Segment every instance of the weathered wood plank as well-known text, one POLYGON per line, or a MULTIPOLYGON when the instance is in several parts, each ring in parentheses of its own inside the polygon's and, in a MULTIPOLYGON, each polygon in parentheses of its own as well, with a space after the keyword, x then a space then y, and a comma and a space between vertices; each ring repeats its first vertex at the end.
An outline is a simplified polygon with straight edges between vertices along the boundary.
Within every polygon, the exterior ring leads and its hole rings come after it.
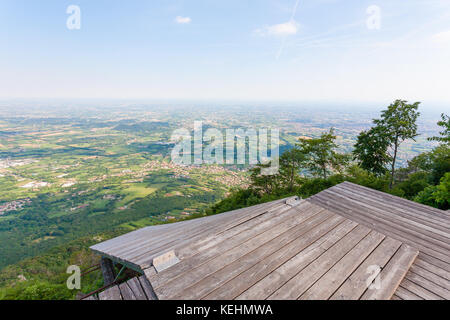
POLYGON ((421 297, 407 290, 400 285, 395 292, 395 295, 399 297, 404 300, 424 300, 421 297))
POLYGON ((327 209, 332 211, 345 217, 367 226, 381 233, 389 236, 415 247, 420 250, 441 260, 450 263, 450 257, 447 250, 440 247, 436 246, 416 235, 408 232, 401 231, 380 221, 375 222, 372 218, 366 217, 364 212, 360 210, 355 210, 355 208, 351 206, 347 206, 340 203, 328 201, 330 200, 323 199, 317 195, 316 201, 313 202, 318 204, 317 200, 322 201, 322 206, 327 209))
POLYGON ((359 188, 351 187, 349 188, 346 184, 336 186, 333 190, 337 192, 342 191, 346 191, 350 192, 354 195, 366 200, 375 206, 386 209, 389 212, 394 212, 398 215, 403 215, 406 217, 415 218, 425 223, 431 223, 435 226, 443 226, 448 232, 449 226, 449 217, 443 217, 438 214, 438 215, 434 212, 429 212, 416 204, 418 203, 408 201, 408 205, 406 207, 402 202, 397 199, 387 199, 383 196, 376 195, 372 192, 368 192, 359 188))
POLYGON ((401 284, 401 287, 405 289, 426 300, 443 300, 443 298, 437 295, 418 285, 412 282, 407 279, 404 279, 401 284))
MULTIPOLYGON (((206 250, 226 240, 231 238, 236 235, 251 231, 255 227, 269 220, 286 213, 285 211, 280 211, 276 210, 267 214, 261 215, 245 223, 236 226, 218 234, 214 234, 203 238, 196 242, 187 245, 182 247, 177 251, 177 255, 183 260, 196 254, 206 250)), ((299 211, 303 209, 312 207, 313 205, 306 203, 294 209, 299 211)))
POLYGON ((389 217, 385 215, 380 215, 375 209, 363 204, 352 201, 347 197, 331 191, 327 189, 325 197, 336 202, 340 206, 346 208, 350 214, 361 219, 364 217, 367 222, 371 223, 375 227, 382 227, 402 235, 424 245, 444 254, 448 254, 450 249, 450 245, 447 238, 443 239, 436 239, 440 238, 437 234, 433 234, 426 230, 413 225, 412 223, 406 224, 397 217, 389 223, 389 217))
MULTIPOLYGON (((188 256, 191 256, 197 252, 198 252, 212 246, 217 243, 240 232, 233 229, 234 223, 227 227, 226 232, 223 230, 223 226, 219 225, 221 231, 215 232, 213 228, 207 232, 200 233, 194 236, 187 241, 178 241, 171 248, 177 251, 177 255, 180 259, 184 259, 188 256)), ((284 205, 281 207, 276 207, 275 211, 270 210, 254 217, 236 226, 246 229, 248 229, 257 224, 281 215, 286 213, 291 207, 284 205)), ((144 268, 150 265, 152 259, 156 254, 156 252, 152 251, 151 252, 141 253, 137 256, 130 258, 144 268)), ((142 250, 146 250, 144 247, 142 250)))
POLYGON ((158 299, 151 285, 146 277, 147 276, 140 276, 138 279, 146 295, 148 301, 149 300, 158 300, 158 299))
POLYGON ((183 294, 189 298, 196 299, 200 298, 209 299, 231 299, 248 288, 246 281, 233 281, 233 285, 228 281, 241 274, 271 255, 275 254, 276 258, 272 257, 265 263, 275 262, 281 264, 280 258, 286 259, 291 257, 344 221, 341 216, 321 213, 299 225, 298 227, 290 230, 268 242, 257 249, 242 257, 184 291, 183 294), (280 253, 288 251, 288 257, 283 257, 280 253), (213 294, 206 295, 217 288, 221 288, 213 294), (226 283, 225 288, 220 287, 226 283))
POLYGON ((411 266, 411 267, 409 271, 418 275, 440 286, 444 288, 450 288, 450 281, 426 269, 421 267, 415 263, 411 266))
POLYGON ((381 288, 368 289, 361 298, 364 300, 389 300, 392 296, 405 276, 418 254, 418 251, 408 246, 403 244, 388 263, 384 269, 380 272, 381 288))
POLYGON ((158 296, 159 296, 157 288, 164 285, 168 286, 170 281, 174 281, 187 273, 190 275, 193 270, 213 259, 224 259, 223 255, 237 247, 256 237, 262 241, 267 233, 272 231, 276 225, 275 230, 280 230, 280 226, 287 228, 286 221, 295 216, 299 216, 299 224, 304 219, 312 216, 324 210, 323 208, 314 205, 314 209, 308 210, 304 213, 300 213, 294 208, 288 211, 284 215, 274 217, 244 232, 242 232, 226 240, 221 242, 205 251, 203 251, 191 257, 182 259, 182 262, 175 265, 154 276, 148 278, 158 296))
POLYGON ((369 275, 368 271, 370 266, 377 266, 382 269, 388 262, 401 246, 402 242, 387 237, 371 254, 348 278, 331 297, 332 300, 357 300, 363 295, 367 288, 367 280, 369 275))
POLYGON ((233 217, 239 215, 239 220, 243 220, 247 219, 249 214, 258 214, 269 210, 273 207, 279 207, 284 205, 281 199, 274 202, 228 212, 222 214, 195 219, 159 226, 152 226, 141 229, 108 241, 106 243, 97 245, 92 247, 94 249, 101 249, 117 255, 121 255, 139 247, 150 239, 152 244, 167 242, 168 236, 173 238, 177 235, 182 234, 190 230, 197 229, 201 226, 215 224, 215 225, 226 226, 226 221, 233 223, 234 221, 233 217))
MULTIPOLYGON (((446 263, 448 262, 442 260, 435 256, 431 256, 431 255, 422 251, 420 251, 419 255, 420 260, 424 261, 431 264, 448 272, 450 272, 450 263, 446 263)), ((420 246, 419 249, 420 250, 420 246)))
MULTIPOLYGON (((372 231, 352 249, 337 263, 329 270, 303 294, 298 298, 301 300, 324 300, 329 299, 332 295, 339 287, 353 272, 372 252, 383 240, 385 236, 375 231, 372 231)), ((364 283, 362 287, 366 287, 364 283)))
POLYGON ((129 287, 132 291, 136 298, 136 300, 147 300, 146 294, 145 293, 137 277, 136 277, 127 281, 127 283, 129 287))
POLYGON ((419 255, 415 262, 413 266, 417 266, 430 272, 437 275, 438 276, 447 280, 450 281, 450 272, 426 261, 422 259, 423 255, 422 256, 420 252, 419 255))
POLYGON ((121 292, 120 291, 118 286, 116 285, 113 286, 99 293, 99 300, 122 300, 121 292))
MULTIPOLYGON (((148 240, 141 244, 136 248, 128 251, 123 255, 124 259, 127 259, 145 267, 149 265, 144 263, 152 260, 148 260, 152 256, 158 255, 169 248, 174 247, 178 244, 194 241, 199 238, 207 236, 207 235, 216 233, 218 230, 230 227, 218 221, 211 225, 210 223, 197 226, 191 229, 185 229, 177 233, 170 232, 162 239, 158 241, 152 240, 150 243, 148 240)), ((239 222, 242 223, 251 219, 255 216, 263 213, 255 213, 240 219, 239 222)), ((291 207, 283 204, 278 210, 285 211, 291 207)), ((232 226, 239 221, 231 222, 232 226)))
POLYGON ((333 194, 337 194, 341 195, 352 202, 357 206, 366 208, 370 210, 371 214, 375 214, 380 217, 386 220, 395 223, 400 223, 403 225, 425 231, 430 233, 429 234, 444 242, 450 239, 450 222, 435 221, 431 218, 426 218, 423 212, 421 217, 418 217, 410 211, 406 213, 391 205, 387 205, 386 203, 378 201, 372 201, 368 196, 359 196, 356 192, 349 191, 344 188, 337 188, 337 189, 325 191, 325 193, 329 192, 333 194))
MULTIPOLYGON (((173 280, 163 286, 154 288, 157 295, 160 299, 167 299, 173 297, 207 276, 212 274, 224 267, 224 262, 230 264, 246 254, 254 250, 287 231, 294 228, 320 212, 309 210, 300 215, 297 212, 288 219, 284 219, 277 224, 272 223, 266 231, 252 238, 245 242, 240 242, 233 248, 225 252, 221 251, 221 255, 196 268, 185 273, 183 277, 178 277, 175 282, 173 280)), ((184 263, 183 262, 173 266, 175 267, 184 263)), ((165 274, 164 270, 161 274, 165 274)))
POLYGON ((330 248, 323 254, 272 294, 268 299, 271 300, 282 300, 286 299, 290 300, 297 299, 312 285, 347 253, 360 241, 369 234, 370 230, 363 226, 359 225, 338 242, 330 248))
POLYGON ((285 284, 290 279, 302 270, 356 227, 358 224, 348 219, 334 229, 287 261, 267 275, 262 279, 254 284, 243 293, 236 297, 237 300, 262 300, 266 299, 279 288, 285 284))
MULTIPOLYGON (((281 200, 271 202, 248 208, 240 209, 212 216, 169 224, 164 225, 147 227, 93 246, 92 245, 91 249, 100 253, 104 253, 120 258, 123 252, 127 253, 132 250, 138 248, 142 250, 142 246, 148 244, 150 239, 153 240, 149 242, 153 245, 162 237, 168 237, 173 240, 173 234, 182 230, 189 232, 194 226, 207 222, 213 227, 225 228, 231 224, 238 223, 244 219, 248 219, 252 215, 269 211, 275 208, 283 207, 290 208, 281 200)), ((162 241, 163 246, 159 249, 164 250, 174 244, 167 241, 162 241)), ((145 268, 149 266, 144 264, 141 268, 145 268)))
POLYGON ((123 298, 123 300, 137 300, 137 299, 130 287, 128 286, 127 282, 124 282, 119 285, 119 287, 120 291, 123 298))
POLYGON ((413 202, 393 195, 383 192, 366 187, 351 183, 346 181, 347 182, 342 183, 342 186, 350 187, 357 192, 364 189, 367 194, 371 194, 378 195, 383 201, 383 199, 387 202, 392 202, 409 207, 411 209, 417 209, 421 211, 429 212, 435 215, 435 216, 439 216, 447 220, 450 216, 448 212, 422 204, 413 202))
POLYGON ((406 276, 406 279, 420 286, 425 288, 429 291, 447 300, 450 300, 450 291, 447 289, 431 281, 431 279, 427 278, 424 277, 420 275, 410 271, 406 276))

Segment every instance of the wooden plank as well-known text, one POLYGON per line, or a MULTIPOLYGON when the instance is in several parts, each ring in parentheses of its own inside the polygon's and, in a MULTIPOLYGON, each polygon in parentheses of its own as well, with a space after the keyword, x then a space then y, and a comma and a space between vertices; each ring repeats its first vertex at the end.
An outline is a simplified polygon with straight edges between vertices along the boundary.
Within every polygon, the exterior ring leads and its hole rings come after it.
POLYGON ((401 298, 395 295, 394 294, 391 300, 403 300, 401 298))
POLYGON ((408 272, 408 273, 405 278, 412 282, 443 298, 447 300, 450 300, 450 291, 443 287, 422 276, 412 272, 408 272))
POLYGON ((446 270, 432 264, 422 259, 422 256, 419 252, 419 255, 415 262, 413 266, 417 266, 422 268, 430 272, 435 274, 440 277, 450 281, 450 273, 446 270))
MULTIPOLYGON (((352 249, 337 263, 328 271, 302 295, 300 296, 299 300, 328 300, 339 287, 353 272, 372 252, 383 240, 385 236, 375 231, 372 231, 352 249)), ((365 289, 366 285, 361 284, 365 289)))
POLYGON ((148 278, 158 296, 157 288, 164 285, 168 285, 169 281, 174 281, 178 278, 213 259, 219 257, 223 260, 223 254, 228 252, 254 238, 260 239, 277 226, 275 230, 279 230, 280 226, 287 229, 286 221, 293 217, 299 217, 298 223, 324 210, 322 207, 315 206, 311 209, 300 213, 296 207, 288 211, 282 216, 277 216, 260 224, 253 227, 245 232, 242 232, 225 241, 223 241, 207 250, 188 258, 182 258, 181 262, 162 272, 154 276, 148 278))
POLYGON ((275 201, 266 203, 258 205, 251 207, 238 209, 228 212, 217 215, 209 216, 197 219, 190 220, 173 223, 159 225, 146 227, 126 234, 106 241, 95 245, 91 247, 94 250, 107 250, 113 248, 119 248, 124 246, 118 246, 126 242, 128 246, 131 244, 129 240, 132 240, 140 237, 143 238, 156 237, 164 233, 169 230, 180 227, 185 228, 189 225, 194 224, 198 224, 200 219, 210 221, 218 217, 226 216, 227 217, 231 217, 236 214, 243 215, 254 209, 266 208, 266 207, 270 208, 271 206, 281 204, 284 200, 277 200, 275 201))
MULTIPOLYGON (((166 234, 165 238, 159 241, 153 241, 149 242, 148 239, 144 244, 140 244, 136 249, 129 250, 123 257, 128 260, 132 261, 144 267, 149 266, 151 261, 151 256, 154 256, 158 255, 164 251, 179 244, 193 241, 199 237, 204 237, 209 234, 214 234, 219 229, 223 229, 224 225, 219 222, 212 224, 198 226, 192 229, 187 230, 185 229, 178 233, 171 232, 166 234)), ((276 210, 283 212, 286 211, 291 207, 284 205, 276 210)), ((253 216, 251 217, 246 217, 244 221, 252 220, 253 216)), ((242 219, 238 221, 242 224, 242 219)), ((254 216, 256 216, 263 213, 260 213, 254 216)))
MULTIPOLYGON (((248 215, 252 215, 269 211, 273 209, 282 207, 289 208, 289 206, 285 205, 282 200, 273 201, 273 202, 263 204, 248 208, 240 209, 213 216, 209 216, 201 218, 164 225, 147 227, 116 238, 112 239, 100 244, 91 247, 91 249, 100 253, 102 250, 113 256, 121 256, 123 252, 128 252, 134 248, 141 248, 145 244, 149 243, 148 239, 152 239, 151 243, 153 244, 163 236, 166 237, 173 238, 174 233, 183 230, 188 231, 192 229, 192 226, 200 224, 202 221, 206 221, 211 224, 222 227, 226 227, 229 225, 223 221, 223 216, 232 223, 238 223, 244 219, 249 219, 248 215), (237 219, 231 219, 236 216, 237 219)), ((168 247, 167 241, 163 241, 165 247, 161 250, 168 247)), ((143 268, 149 267, 145 265, 141 267, 143 268)))
MULTIPOLYGON (((442 248, 434 245, 431 243, 422 239, 415 234, 398 230, 398 229, 384 223, 382 221, 376 222, 371 218, 365 217, 365 213, 360 210, 355 210, 355 207, 343 205, 342 203, 336 204, 337 202, 332 203, 328 200, 324 199, 322 205, 324 208, 365 225, 379 232, 413 246, 420 250, 441 260, 446 262, 450 261, 450 257, 448 255, 448 250, 442 248)), ((318 196, 316 200, 321 199, 318 196)), ((313 202, 317 204, 317 201, 313 202)))
MULTIPOLYGON (((250 285, 245 280, 248 275, 243 278, 239 276, 247 271, 256 265, 268 267, 271 263, 281 264, 285 260, 292 257, 345 220, 341 216, 321 213, 301 224, 297 230, 291 230, 274 239, 248 254, 242 257, 184 291, 183 294, 192 299, 204 298, 208 300, 215 299, 231 299, 247 289, 250 285), (235 280, 238 275, 239 279, 236 281, 229 280, 235 280), (260 261, 266 261, 261 265, 260 261)), ((258 281, 253 276, 252 281, 258 281)))
POLYGON ((422 251, 420 251, 419 255, 419 259, 435 266, 444 270, 448 272, 450 272, 450 263, 448 263, 442 260, 435 256, 432 256, 422 251))
MULTIPOLYGON (((192 238, 187 241, 176 243, 172 248, 177 251, 177 256, 181 259, 186 259, 186 257, 191 256, 214 245, 223 240, 239 233, 239 230, 234 230, 234 225, 225 231, 223 230, 216 233, 212 231, 205 233, 201 233, 192 238)), ((247 229, 269 219, 287 213, 285 212, 291 208, 288 206, 284 206, 276 210, 265 212, 265 213, 252 218, 237 226, 238 229, 247 229)), ((132 260, 139 264, 144 268, 150 265, 152 257, 156 255, 154 252, 149 252, 138 255, 138 257, 133 257, 132 260)))
POLYGON ((340 206, 345 206, 352 215, 356 216, 355 213, 358 215, 358 219, 364 217, 369 218, 368 222, 375 226, 382 226, 386 229, 391 229, 396 231, 396 233, 406 235, 413 239, 417 242, 426 245, 436 251, 446 254, 450 253, 450 244, 448 244, 448 238, 442 238, 441 236, 432 233, 411 223, 407 224, 403 222, 396 216, 394 220, 390 219, 388 215, 380 215, 375 208, 368 206, 363 203, 350 200, 349 198, 340 194, 327 190, 325 192, 327 198, 335 201, 340 206))
POLYGON ((158 300, 158 299, 151 285, 147 279, 146 276, 140 276, 138 279, 146 295, 148 301, 149 300, 158 300))
POLYGON ((122 297, 118 286, 116 285, 113 286, 99 293, 99 300, 122 300, 122 297))
MULTIPOLYGON (((221 242, 231 238, 236 235, 241 233, 245 233, 250 231, 257 226, 267 221, 283 214, 284 216, 285 212, 283 211, 275 211, 270 213, 259 216, 245 223, 236 226, 218 234, 214 234, 203 238, 195 242, 189 244, 182 247, 177 250, 177 255, 183 260, 217 245, 221 242)), ((301 210, 307 210, 307 208, 311 208, 315 205, 308 204, 310 203, 306 203, 293 209, 301 212, 301 210)), ((316 209, 318 209, 316 205, 316 209)))
POLYGON ((147 300, 147 297, 137 277, 135 277, 127 281, 127 283, 129 287, 132 291, 137 300, 147 300))
POLYGON ((445 219, 449 218, 450 214, 442 210, 425 205, 401 198, 387 193, 376 190, 366 187, 351 183, 347 181, 337 186, 344 186, 354 188, 352 189, 356 191, 361 190, 365 190, 369 194, 373 194, 378 196, 382 199, 386 200, 388 202, 393 202, 399 204, 404 205, 412 209, 418 209, 418 210, 432 213, 437 216, 443 217, 445 219))
POLYGON ((449 217, 443 217, 438 215, 434 212, 429 212, 420 207, 417 206, 417 203, 413 202, 406 206, 400 201, 397 199, 393 200, 389 200, 385 199, 385 197, 373 194, 372 192, 368 192, 359 188, 350 187, 350 188, 346 185, 340 185, 332 190, 334 191, 346 191, 350 192, 354 195, 366 200, 370 203, 381 208, 387 209, 387 211, 395 211, 396 215, 403 215, 406 217, 415 218, 425 223, 431 223, 436 226, 445 226, 445 228, 448 232, 449 226, 449 217))
MULTIPOLYGON (((291 229, 295 230, 295 228, 305 221, 318 214, 318 212, 312 211, 308 211, 301 215, 296 214, 288 219, 285 219, 279 223, 270 225, 269 229, 245 242, 241 242, 236 246, 227 252, 223 252, 217 257, 183 275, 183 276, 171 281, 160 287, 154 287, 157 296, 161 299, 167 299, 177 295, 207 276, 212 274, 224 267, 224 262, 231 263, 248 253, 254 250, 282 234, 291 229)), ((174 266, 174 268, 182 264, 183 262, 174 266)), ((165 274, 164 270, 161 274, 165 274)), ((151 281, 152 285, 155 282, 151 281)))
POLYGON ((330 218, 323 223, 314 228, 281 249, 262 259, 257 263, 231 280, 227 282, 210 293, 204 299, 208 300, 213 299, 222 299, 227 300, 234 299, 285 263, 307 248, 311 250, 323 244, 334 234, 340 229, 345 227, 349 227, 350 221, 346 220, 337 224, 330 224, 330 218))
POLYGON ((364 226, 358 225, 357 227, 310 264, 271 295, 268 299, 271 300, 290 300, 297 299, 312 285, 360 241, 369 234, 370 230, 364 226))
POLYGON ((278 202, 266 204, 256 208, 252 207, 242 209, 213 216, 211 216, 168 224, 166 228, 160 228, 154 232, 150 227, 146 227, 147 232, 138 233, 139 230, 132 232, 135 236, 125 240, 125 238, 121 239, 111 247, 111 253, 119 256, 130 253, 137 249, 142 248, 143 243, 155 247, 162 244, 166 244, 168 239, 176 239, 184 235, 189 235, 195 233, 194 231, 202 230, 202 228, 206 228, 212 224, 217 226, 226 227, 227 225, 226 221, 231 219, 231 224, 234 222, 232 217, 240 213, 238 221, 249 219, 254 215, 260 214, 269 210, 273 207, 288 207, 280 201, 276 201, 278 202), (149 243, 149 239, 153 240, 149 243))
POLYGON ((361 299, 366 300, 389 300, 392 296, 405 276, 418 254, 418 251, 407 245, 403 244, 388 263, 384 269, 380 272, 381 287, 372 289, 368 288, 361 299))
POLYGON ((130 287, 128 286, 127 282, 124 282, 119 285, 119 287, 120 291, 123 298, 123 300, 137 300, 137 299, 130 287))
POLYGON ((426 300, 443 300, 443 298, 437 295, 418 285, 412 282, 407 279, 404 279, 401 284, 401 287, 405 289, 426 300))
POLYGON ((147 238, 153 236, 157 236, 164 233, 168 230, 172 229, 175 226, 186 226, 190 224, 198 223, 195 218, 194 220, 183 221, 175 223, 171 223, 159 225, 145 227, 117 237, 103 242, 92 246, 91 247, 92 250, 110 252, 114 250, 118 250, 122 248, 127 244, 131 244, 135 241, 140 239, 147 238))
POLYGON ((417 263, 414 263, 411 267, 409 271, 423 277, 424 278, 444 288, 450 288, 450 281, 428 270, 417 265, 417 263))
POLYGON ((344 188, 338 188, 340 189, 329 190, 324 193, 329 192, 333 194, 339 194, 358 205, 369 209, 371 213, 375 213, 379 216, 389 221, 400 223, 428 231, 442 241, 446 241, 450 239, 450 225, 449 221, 436 221, 431 218, 426 218, 423 212, 419 215, 412 214, 411 211, 405 212, 393 205, 378 201, 372 201, 369 196, 359 194, 344 188))
POLYGON ((346 181, 334 187, 345 187, 350 188, 356 192, 364 192, 364 193, 379 197, 380 201, 383 201, 392 203, 396 203, 400 205, 404 206, 410 209, 414 209, 427 212, 446 219, 446 218, 450 217, 450 214, 442 210, 422 204, 418 203, 396 196, 367 187, 351 183, 346 181))
MULTIPOLYGON (((280 204, 270 208, 264 208, 257 210, 250 211, 250 214, 239 217, 227 223, 220 221, 215 221, 206 225, 202 226, 202 228, 193 230, 193 229, 182 231, 189 236, 195 238, 192 240, 197 240, 208 235, 218 234, 235 226, 241 224, 243 224, 256 218, 259 216, 264 215, 275 213, 282 213, 290 209, 290 207, 284 204, 280 204)), ((149 245, 147 250, 158 250, 161 246, 161 242, 157 243, 152 241, 149 245)), ((167 238, 172 239, 176 238, 175 234, 171 233, 166 235, 167 238)), ((139 255, 132 258, 135 259, 139 259, 139 255)), ((163 242, 164 245, 167 242, 165 238, 163 242)))
POLYGON ((383 240, 383 241, 371 254, 349 277, 330 298, 333 300, 357 300, 363 295, 367 288, 368 268, 372 266, 379 266, 382 270, 391 258, 397 251, 400 247, 402 243, 401 242, 388 237, 383 240))
POLYGON ((235 298, 238 300, 262 300, 266 299, 279 288, 284 285, 287 281, 293 277, 307 266, 356 227, 358 224, 348 219, 327 234, 303 250, 276 269, 235 298))
POLYGON ((399 297, 404 300, 424 300, 421 297, 407 290, 400 285, 395 292, 395 295, 399 297))

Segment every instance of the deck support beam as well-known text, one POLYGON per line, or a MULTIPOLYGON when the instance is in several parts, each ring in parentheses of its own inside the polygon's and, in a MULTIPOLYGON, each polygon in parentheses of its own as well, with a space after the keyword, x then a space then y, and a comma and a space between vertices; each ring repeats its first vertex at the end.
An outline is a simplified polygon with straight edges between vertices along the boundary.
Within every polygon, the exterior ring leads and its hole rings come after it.
POLYGON ((107 258, 103 257, 102 258, 100 263, 104 281, 104 285, 108 285, 114 282, 115 280, 115 273, 113 261, 107 258))

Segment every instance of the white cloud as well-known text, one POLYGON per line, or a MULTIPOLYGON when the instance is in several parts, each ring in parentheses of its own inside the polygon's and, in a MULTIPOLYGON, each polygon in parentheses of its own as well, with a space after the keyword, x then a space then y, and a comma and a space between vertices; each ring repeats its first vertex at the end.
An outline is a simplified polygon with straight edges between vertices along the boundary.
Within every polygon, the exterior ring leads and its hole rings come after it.
POLYGON ((290 21, 285 23, 269 26, 263 27, 265 28, 255 30, 255 33, 261 36, 288 36, 297 34, 297 33, 299 29, 299 24, 293 20, 290 21))
POLYGON ((191 22, 191 18, 190 17, 186 17, 178 16, 175 18, 175 22, 179 24, 189 24, 191 22))
POLYGON ((432 38, 433 41, 439 43, 450 43, 450 30, 442 32, 433 35, 432 38))

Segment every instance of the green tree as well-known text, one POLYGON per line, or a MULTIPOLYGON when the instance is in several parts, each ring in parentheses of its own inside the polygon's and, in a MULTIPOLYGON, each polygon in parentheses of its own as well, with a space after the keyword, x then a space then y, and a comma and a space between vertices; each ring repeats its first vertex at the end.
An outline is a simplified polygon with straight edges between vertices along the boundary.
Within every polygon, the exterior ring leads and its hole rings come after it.
POLYGON ((386 132, 380 127, 376 126, 366 131, 362 131, 359 135, 353 151, 354 160, 357 160, 360 167, 378 176, 384 175, 387 172, 386 165, 392 160, 387 151, 389 146, 389 139, 387 139, 386 132))
POLYGON ((427 187, 429 186, 428 179, 429 181, 429 175, 427 172, 421 171, 409 175, 408 179, 405 180, 400 183, 398 183, 398 187, 404 192, 404 196, 409 199, 414 199, 414 198, 418 193, 422 191, 427 187))
POLYGON ((278 175, 265 175, 261 174, 262 169, 271 167, 270 163, 266 164, 259 164, 250 170, 250 177, 251 185, 256 191, 261 192, 266 194, 270 194, 279 188, 279 179, 278 175))
POLYGON ((444 210, 448 210, 450 207, 450 172, 447 172, 441 180, 440 184, 436 186, 430 186, 426 188, 416 196, 414 200, 417 202, 435 207, 444 210))
POLYGON ((305 167, 315 176, 320 176, 324 179, 326 179, 330 172, 330 168, 331 168, 337 171, 342 171, 343 167, 348 163, 348 156, 337 153, 335 150, 338 146, 335 142, 336 138, 333 127, 329 132, 321 134, 320 138, 310 139, 300 139, 298 144, 299 150, 305 157, 305 167))
POLYGON ((279 174, 281 182, 284 186, 286 186, 289 191, 293 191, 294 187, 296 181, 299 176, 299 171, 304 164, 306 159, 305 155, 297 148, 293 148, 287 151, 286 151, 281 155, 279 164, 280 166, 280 170, 279 174))
POLYGON ((430 158, 431 156, 432 162, 430 172, 430 183, 435 185, 439 184, 440 179, 448 172, 450 172, 450 147, 446 145, 440 145, 434 149, 431 153, 430 158))
POLYGON ((449 143, 450 145, 450 117, 442 112, 441 117, 442 120, 437 123, 438 125, 444 129, 443 131, 439 132, 441 136, 439 137, 432 137, 427 139, 430 141, 438 141, 448 145, 449 143))
MULTIPOLYGON (((377 139, 385 138, 393 154, 386 153, 389 155, 381 158, 384 159, 390 158, 390 181, 389 188, 392 189, 395 175, 395 167, 397 159, 399 146, 407 139, 414 139, 417 135, 417 126, 416 122, 419 115, 418 109, 420 102, 409 104, 404 100, 397 100, 385 110, 381 112, 381 119, 374 119, 373 122, 375 126, 374 132, 380 135, 377 139)), ((376 150, 378 151, 382 151, 381 147, 376 150)))

